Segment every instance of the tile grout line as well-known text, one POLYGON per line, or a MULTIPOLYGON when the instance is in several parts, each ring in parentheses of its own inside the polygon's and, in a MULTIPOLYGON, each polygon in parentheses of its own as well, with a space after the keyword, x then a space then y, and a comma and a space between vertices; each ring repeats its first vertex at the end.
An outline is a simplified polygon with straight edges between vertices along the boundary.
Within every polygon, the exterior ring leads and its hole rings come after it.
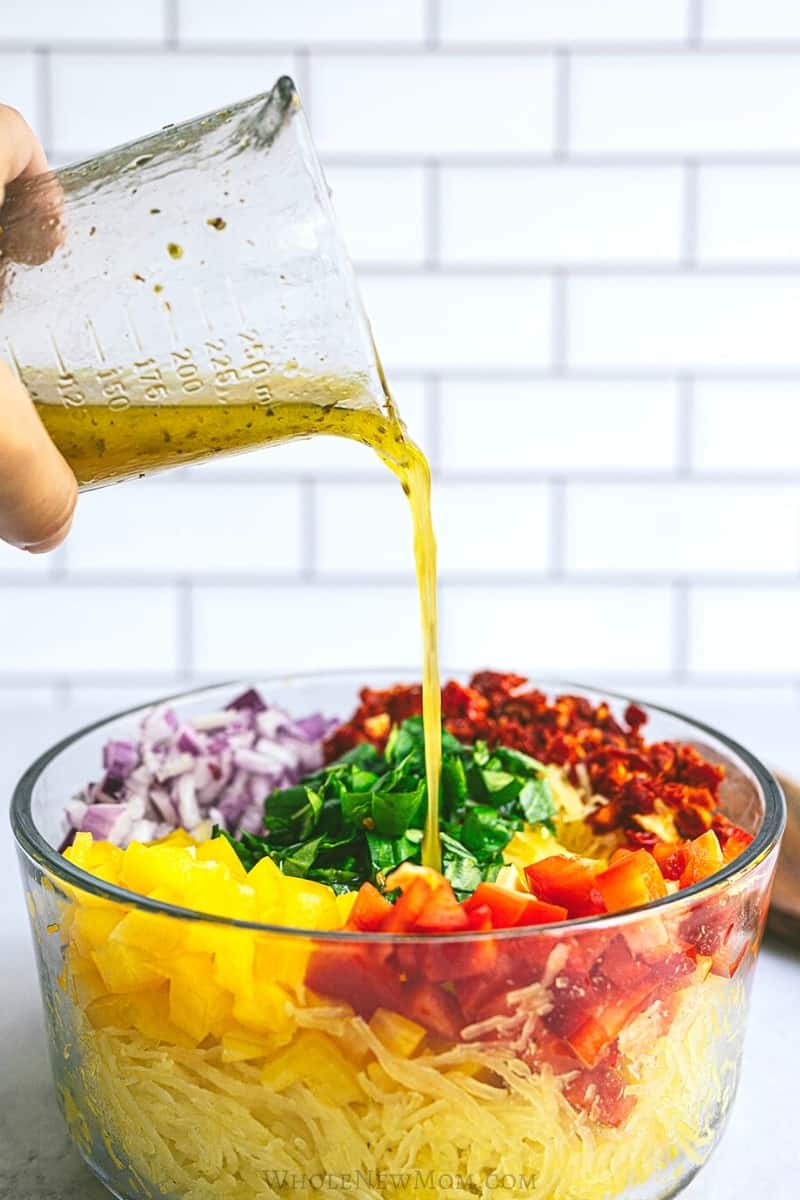
POLYGON ((189 681, 193 676, 194 650, 194 585, 191 581, 185 580, 177 584, 176 593, 176 674, 179 681, 189 681))
MULTIPOLYGON (((278 591, 306 586, 316 589, 342 589, 379 586, 403 586, 413 581, 413 568, 410 563, 407 569, 324 570, 305 579, 298 570, 279 573, 259 572, 201 573, 189 577, 151 571, 138 575, 129 573, 74 575, 59 582, 58 586, 68 592, 79 590, 100 591, 154 589, 193 596, 194 590, 248 591, 269 588, 278 591)), ((693 586, 714 590, 760 590, 800 592, 800 578, 794 565, 780 571, 720 569, 693 572, 682 577, 693 586)), ((640 570, 635 567, 563 571, 563 582, 575 589, 621 589, 664 590, 675 580, 675 573, 668 565, 661 570, 640 570)), ((489 571, 442 570, 442 583, 454 587, 525 587, 531 584, 544 583, 550 578, 549 569, 505 569, 497 567, 489 571)), ((53 586, 54 581, 47 575, 26 578, 0 573, 0 584, 9 596, 19 592, 38 593, 53 586)), ((563 476, 551 476, 545 482, 558 482, 569 492, 570 483, 563 476)))
POLYGON ((313 581, 316 575, 318 544, 318 536, 316 514, 317 491, 314 479, 308 478, 300 484, 300 508, 299 582, 306 583, 313 581))
POLYGON ((180 37, 179 0, 162 0, 163 6, 164 34, 164 49, 173 51, 178 49, 180 45, 180 37))
POLYGON ((571 56, 569 50, 562 48, 556 53, 555 69, 554 128, 553 132, 554 144, 553 158, 557 163, 569 158, 571 102, 571 56))
POLYGON ((53 148, 54 114, 53 101, 51 52, 48 47, 42 46, 35 50, 35 78, 36 102, 38 109, 38 126, 37 133, 48 157, 52 156, 53 148))
POLYGON ((441 233, 442 229, 441 208, 441 180, 439 163, 432 158, 423 165, 423 211, 424 215, 423 234, 424 251, 423 268, 427 273, 441 270, 441 233))
POLYGON ((690 587, 688 579, 675 579, 673 586, 673 652, 672 657, 673 665, 671 674, 675 681, 686 682, 690 677, 689 664, 690 642, 690 587))
MULTIPOLYGON (((459 168, 512 171, 523 168, 558 171, 566 166, 618 170, 656 171, 668 168, 680 169, 687 161, 685 152, 611 151, 582 152, 571 151, 568 160, 560 161, 550 152, 481 150, 470 152, 458 151, 440 151, 436 161, 442 169, 459 168)), ((320 158, 324 167, 359 168, 421 168, 431 157, 425 150, 395 151, 370 148, 363 150, 333 151, 320 152, 320 158)), ((800 151, 748 151, 704 152, 698 160, 703 167, 725 167, 753 169, 800 166, 800 151)), ((77 162, 99 154, 105 148, 96 144, 87 146, 58 146, 55 151, 66 161, 77 162)), ((297 57, 309 52, 295 48, 291 51, 297 57)))
MULTIPOLYGON (((614 283, 619 280, 642 280, 685 279, 686 267, 681 262, 647 261, 622 263, 577 261, 567 263, 550 260, 523 261, 514 262, 477 261, 468 263, 441 263, 436 265, 436 274, 452 280, 494 277, 507 280, 548 278, 555 272, 569 273, 577 278, 594 279, 614 283)), ((736 279, 779 279, 800 280, 800 259, 785 262, 711 262, 703 265, 702 274, 704 278, 717 280, 736 279)), ((409 278, 424 280, 430 275, 430 267, 425 263, 407 261, 378 264, 361 260, 357 268, 360 276, 374 278, 387 277, 392 280, 409 278)), ((414 370, 412 365, 405 370, 414 370)))
POLYGON ((554 269, 551 276, 552 302, 551 350, 551 368, 553 377, 563 377, 567 371, 569 347, 568 340, 569 290, 568 272, 564 267, 554 269))
POLYGON ((441 42, 441 15, 440 0, 426 0, 424 14, 425 21, 424 46, 428 49, 434 50, 440 48, 441 42))
POLYGON ((566 577, 567 545, 568 534, 567 517, 567 482, 563 476, 552 476, 549 481, 549 514, 548 537, 549 542, 548 555, 549 565, 546 573, 548 580, 563 582, 566 577))
POLYGON ((294 64, 297 77, 295 81, 309 124, 313 127, 313 108, 311 52, 307 46, 300 46, 293 49, 294 64))
MULTIPOLYGON (((0 697, 7 692, 19 693, 47 689, 53 696, 53 707, 60 698, 71 706, 75 701, 75 691, 80 688, 99 694, 108 689, 152 689, 152 698, 182 690, 186 683, 211 686, 220 682, 219 672, 207 669, 195 671, 188 681, 173 675, 124 674, 88 675, 72 673, 56 676, 0 676, 0 697)), ((677 679, 668 671, 649 670, 642 671, 602 671, 602 686, 611 686, 616 682, 629 683, 637 687, 731 690, 743 692, 754 689, 793 692, 800 703, 800 682, 794 674, 756 674, 750 673, 726 675, 718 672, 688 672, 685 678, 677 679)), ((591 679, 584 673, 585 682, 591 683, 591 679)))
POLYGON ((424 383, 425 420, 423 435, 424 440, 422 447, 428 458, 433 476, 438 479, 441 475, 442 463, 443 436, 442 401, 439 378, 434 374, 425 376, 424 383))
MULTIPOLYGON (((677 465, 647 468, 631 468, 626 464, 594 469, 562 464, 554 464, 568 476, 570 483, 581 485, 615 484, 621 487, 643 485, 659 486, 674 480, 677 475, 677 465)), ((696 470, 691 472, 693 483, 701 487, 718 488, 734 487, 758 489, 780 485, 793 485, 796 491, 800 490, 800 477, 796 469, 754 470, 728 468, 720 471, 696 470)), ((445 482, 489 485, 506 482, 512 484, 535 484, 548 481, 552 476, 552 467, 447 467, 442 466, 440 472, 445 482)), ((378 484, 390 489, 391 485, 376 468, 372 470, 342 470, 319 473, 310 478, 307 471, 281 476, 278 482, 290 486, 304 484, 309 478, 323 486, 378 484)), ((209 479, 195 478, 169 483, 169 487, 223 487, 238 483, 242 485, 263 482, 262 477, 219 473, 209 479)), ((429 373, 439 388, 442 382, 439 376, 429 373)), ((680 438, 675 439, 676 448, 680 446, 680 438)))
POLYGON ((703 45, 704 27, 704 0, 688 0, 687 25, 687 47, 692 48, 698 48, 703 45))
POLYGON ((682 229, 682 268, 691 270, 697 267, 699 231, 699 200, 700 172, 697 160, 687 160, 684 165, 683 178, 682 229))
MULTIPOLYGON (((800 53, 800 37, 705 39, 702 15, 687 22, 688 34, 670 39, 587 41, 575 41, 565 44, 563 39, 541 40, 441 41, 432 18, 423 37, 399 39, 395 41, 307 41, 301 44, 312 53, 332 58, 385 58, 436 57, 440 59, 494 57, 503 59, 552 58, 565 51, 574 57, 588 59, 630 57, 643 59, 658 56, 688 59, 687 51, 700 51, 708 60, 744 54, 758 54, 768 57, 784 57, 800 53)), ((179 40, 173 52, 179 55, 253 57, 258 55, 291 53, 298 47, 296 39, 243 38, 179 40)), ((111 37, 106 40, 59 39, 49 44, 54 52, 65 56, 78 55, 98 58, 112 54, 156 54, 168 51, 164 41, 145 37, 131 38, 111 37)), ((28 54, 42 44, 41 39, 20 37, 3 40, 0 44, 3 53, 28 54)))
POLYGON ((678 389, 676 444, 676 478, 683 480, 691 477, 694 458, 694 379, 687 375, 679 380, 678 389))

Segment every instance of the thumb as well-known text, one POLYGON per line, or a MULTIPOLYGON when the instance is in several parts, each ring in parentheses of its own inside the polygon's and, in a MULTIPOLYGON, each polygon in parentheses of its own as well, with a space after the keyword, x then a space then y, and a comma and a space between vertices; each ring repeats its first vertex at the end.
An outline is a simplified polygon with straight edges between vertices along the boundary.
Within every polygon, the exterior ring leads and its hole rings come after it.
POLYGON ((24 387, 5 362, 0 359, 0 539, 35 553, 51 550, 61 542, 70 528, 77 498, 77 485, 73 473, 47 434, 24 387))

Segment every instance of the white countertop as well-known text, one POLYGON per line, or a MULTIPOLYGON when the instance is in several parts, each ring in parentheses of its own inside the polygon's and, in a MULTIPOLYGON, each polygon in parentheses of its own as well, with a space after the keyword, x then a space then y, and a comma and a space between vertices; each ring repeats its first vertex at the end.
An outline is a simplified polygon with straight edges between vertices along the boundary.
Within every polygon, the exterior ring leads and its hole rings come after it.
MULTIPOLYGON (((3 916, 0 939, 0 1200, 101 1200, 109 1195, 90 1175, 68 1143, 52 1094, 35 966, 10 830, 5 816, 0 824, 0 900, 3 916)), ((797 1200, 800 1159, 797 1117, 797 1081, 800 1074, 800 956, 768 941, 762 953, 756 978, 741 1086, 727 1133, 714 1159, 684 1194, 688 1200, 744 1200, 761 1196, 774 1200, 797 1200)), ((7 798, 19 774, 41 750, 97 714, 74 711, 3 715, 0 757, 0 792, 7 798)), ((761 711, 750 716, 757 723, 749 740, 754 749, 782 768, 800 773, 800 746, 789 713, 761 711)), ((721 714, 720 726, 740 734, 721 714)))

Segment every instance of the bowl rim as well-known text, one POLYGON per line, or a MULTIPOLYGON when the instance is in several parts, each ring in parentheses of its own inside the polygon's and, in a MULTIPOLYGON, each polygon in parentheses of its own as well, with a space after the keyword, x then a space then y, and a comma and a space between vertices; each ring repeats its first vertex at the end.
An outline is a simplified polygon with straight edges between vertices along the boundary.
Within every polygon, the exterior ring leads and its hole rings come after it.
MULTIPOLYGON (((658 713, 681 722, 719 742, 752 773, 764 797, 764 814, 761 826, 749 848, 713 875, 694 885, 634 909, 521 928, 441 934, 402 934, 347 930, 318 930, 241 920, 161 902, 108 883, 72 864, 42 836, 33 819, 31 808, 34 787, 45 770, 64 751, 87 736, 122 719, 140 716, 155 706, 193 699, 225 689, 267 688, 271 684, 326 682, 356 678, 369 686, 370 676, 415 675, 415 669, 407 667, 337 668, 307 672, 286 672, 251 680, 231 680, 184 689, 100 718, 64 737, 40 754, 20 777, 13 790, 10 810, 11 826, 19 849, 26 857, 67 886, 108 901, 166 917, 274 935, 309 938, 315 941, 351 944, 462 944, 473 941, 562 936, 587 927, 597 930, 617 928, 696 899, 712 896, 757 869, 778 846, 786 823, 786 802, 780 785, 772 773, 753 753, 711 726, 668 707, 646 701, 613 690, 567 680, 525 675, 532 686, 551 690, 575 689, 567 694, 589 695, 640 706, 647 713, 658 713)), ((442 679, 467 676, 475 673, 450 667, 442 670, 442 679)))

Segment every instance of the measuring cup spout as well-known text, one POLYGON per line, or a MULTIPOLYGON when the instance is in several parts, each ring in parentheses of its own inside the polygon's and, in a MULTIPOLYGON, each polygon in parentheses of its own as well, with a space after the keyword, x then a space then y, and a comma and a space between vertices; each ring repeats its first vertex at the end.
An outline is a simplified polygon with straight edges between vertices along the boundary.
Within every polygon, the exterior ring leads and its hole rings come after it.
POLYGON ((294 110, 300 109, 300 101, 293 80, 288 76, 283 76, 276 83, 261 107, 254 114, 243 121, 242 126, 245 136, 251 138, 254 144, 263 148, 270 148, 294 110))
POLYGON ((50 434, 86 487, 289 437, 319 412, 335 409, 386 411, 386 390, 352 269, 338 230, 329 192, 293 81, 282 76, 271 91, 152 135, 28 184, 0 209, 0 348, 26 385, 50 434), (310 409, 304 423, 288 419, 291 404, 310 409))

